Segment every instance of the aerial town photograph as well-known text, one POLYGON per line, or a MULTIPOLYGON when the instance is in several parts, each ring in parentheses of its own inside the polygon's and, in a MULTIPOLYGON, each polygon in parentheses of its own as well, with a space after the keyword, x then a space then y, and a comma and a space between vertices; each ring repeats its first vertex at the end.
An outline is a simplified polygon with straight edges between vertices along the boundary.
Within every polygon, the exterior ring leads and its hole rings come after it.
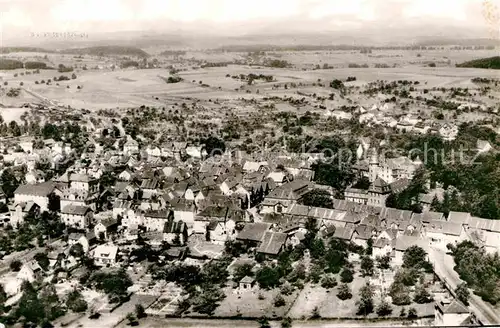
POLYGON ((500 0, 0 0, 0 328, 233 328, 500 327, 500 0))

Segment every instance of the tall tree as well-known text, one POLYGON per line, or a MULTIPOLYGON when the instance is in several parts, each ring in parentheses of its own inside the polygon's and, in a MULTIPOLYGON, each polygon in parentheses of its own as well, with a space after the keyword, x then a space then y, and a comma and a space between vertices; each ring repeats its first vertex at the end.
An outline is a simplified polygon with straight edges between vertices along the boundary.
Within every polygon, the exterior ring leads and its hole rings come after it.
POLYGON ((373 287, 368 283, 366 283, 360 290, 360 299, 357 304, 358 306, 357 314, 367 316, 368 314, 372 313, 374 309, 373 298, 374 294, 373 287))
POLYGON ((469 301, 470 293, 466 283, 460 283, 455 290, 455 294, 457 295, 457 299, 467 306, 469 305, 469 301))

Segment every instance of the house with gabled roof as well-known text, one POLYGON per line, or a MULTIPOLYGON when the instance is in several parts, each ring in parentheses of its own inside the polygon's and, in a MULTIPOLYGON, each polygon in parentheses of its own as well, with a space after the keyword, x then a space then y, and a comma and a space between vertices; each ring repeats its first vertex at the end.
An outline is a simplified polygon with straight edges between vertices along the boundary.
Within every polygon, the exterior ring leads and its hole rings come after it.
POLYGON ((90 207, 83 205, 75 205, 71 204, 67 205, 61 209, 61 219, 65 224, 65 225, 69 227, 73 227, 79 229, 85 229, 89 227, 91 223, 93 216, 93 211, 90 207))
POLYGON ((223 244, 228 240, 232 240, 236 238, 236 223, 244 221, 245 215, 244 211, 234 207, 235 206, 224 206, 214 205, 206 208, 195 216, 194 233, 205 233, 207 240, 217 244, 223 244))
POLYGON ((139 146, 138 142, 131 137, 130 136, 126 136, 126 141, 123 146, 123 150, 124 154, 130 155, 139 153, 139 146))
POLYGON ((375 258, 390 255, 393 249, 393 245, 392 240, 385 238, 378 238, 374 240, 372 247, 372 257, 375 258))
POLYGON ((237 234, 236 240, 241 241, 250 245, 258 245, 262 239, 266 231, 267 231, 271 228, 272 224, 268 223, 246 223, 242 230, 237 234))
POLYGON ((484 140, 479 140, 478 138, 476 148, 479 153, 486 153, 492 149, 493 148, 489 142, 490 141, 484 140))
POLYGON ((10 225, 15 228, 19 227, 24 221, 25 217, 30 216, 34 218, 38 217, 41 211, 40 206, 33 201, 24 202, 18 203, 14 205, 14 210, 11 214, 10 221, 10 225))
POLYGON ((271 256, 276 256, 284 249, 288 236, 286 233, 283 233, 271 231, 265 231, 263 236, 257 249, 257 253, 259 253, 271 256))
POLYGON ((56 194, 60 194, 60 191, 56 188, 56 184, 52 181, 49 181, 38 184, 26 185, 21 185, 15 190, 14 195, 14 203, 26 203, 30 201, 35 203, 40 206, 41 211, 46 211, 49 207, 49 203, 51 196, 56 194))
POLYGON ((498 252, 500 248, 500 220, 485 219, 476 217, 470 217, 465 227, 466 231, 468 235, 472 235, 476 241, 479 241, 480 245, 484 246, 485 250, 489 252, 494 253, 498 252))
POLYGON ((94 249, 93 254, 94 263, 96 266, 107 267, 114 266, 117 262, 118 246, 110 245, 99 245, 94 249))
POLYGON ((368 240, 370 239, 375 240, 378 236, 380 231, 381 230, 375 227, 362 224, 359 224, 355 229, 354 234, 353 232, 352 242, 355 244, 366 248, 368 244, 368 240))
POLYGON ((34 184, 41 183, 45 182, 45 175, 43 171, 39 170, 30 170, 32 171, 27 172, 25 176, 26 183, 29 184, 34 184))
POLYGON ((21 281, 27 281, 31 283, 32 283, 36 280, 41 278, 43 276, 44 272, 44 271, 41 267, 36 260, 32 260, 23 264, 19 272, 18 272, 16 277, 21 281))
POLYGON ((175 142, 167 142, 162 145, 160 149, 160 152, 161 156, 170 157, 179 160, 184 156, 186 155, 187 142, 177 142, 173 141, 175 142))
POLYGON ((194 224, 195 220, 196 206, 194 202, 189 200, 181 199, 176 199, 171 202, 171 206, 173 210, 174 218, 175 221, 182 221, 186 223, 191 234, 194 224))
POLYGON ((246 173, 256 172, 260 172, 261 173, 266 171, 269 167, 269 165, 267 161, 261 161, 245 160, 244 164, 243 165, 243 171, 246 173))
POLYGON ((390 228, 399 228, 400 225, 409 223, 412 217, 412 212, 407 210, 403 210, 392 208, 382 208, 382 209, 379 215, 382 225, 382 226, 390 228))
POLYGON ((344 227, 336 227, 334 233, 332 237, 333 238, 349 242, 351 241, 354 235, 356 229, 355 225, 351 223, 347 223, 344 227))
POLYGON ((321 223, 328 222, 327 226, 328 225, 333 225, 337 227, 343 227, 350 221, 346 221, 345 218, 347 214, 347 211, 317 207, 313 207, 299 204, 297 203, 292 203, 285 213, 292 217, 305 219, 309 218, 313 218, 317 220, 321 223))
POLYGON ((419 237, 411 236, 401 236, 393 241, 394 248, 394 252, 390 254, 393 258, 393 263, 399 266, 403 264, 403 257, 405 252, 409 247, 413 246, 417 246, 421 247, 425 250, 427 249, 429 244, 428 241, 419 237))
POLYGON ((94 227, 94 235, 100 239, 102 235, 103 239, 108 239, 109 233, 114 232, 117 230, 118 224, 118 220, 114 218, 106 218, 98 221, 94 227))
POLYGON ((286 183, 276 188, 269 193, 264 199, 261 205, 261 212, 264 213, 281 213, 286 212, 287 208, 294 203, 298 201, 310 190, 311 184, 309 181, 299 180, 294 180, 294 181, 286 183))
POLYGON ((142 179, 140 189, 142 192, 142 198, 145 199, 150 199, 150 198, 158 193, 159 181, 155 178, 144 178, 146 179, 142 179))
POLYGON ((152 210, 146 211, 143 215, 144 219, 143 224, 147 231, 163 232, 165 224, 168 220, 173 219, 173 215, 172 211, 168 210, 152 210))
POLYGON ((413 213, 412 217, 419 220, 425 225, 432 221, 446 221, 446 218, 445 218, 443 213, 439 212, 429 211, 425 211, 421 213, 413 213))
POLYGON ((447 220, 448 221, 461 224, 467 224, 471 217, 470 213, 466 212, 464 212, 450 211, 448 215, 447 220))
POLYGON ((118 179, 122 181, 131 181, 133 179, 134 175, 132 171, 128 168, 126 168, 118 175, 118 179))
POLYGON ((471 318, 472 312, 461 302, 457 300, 444 299, 435 303, 435 326, 446 326, 450 327, 455 326, 464 326, 464 322, 471 318))
POLYGON ((188 229, 186 224, 182 221, 175 221, 172 216, 164 223, 163 236, 163 241, 164 241, 171 245, 176 245, 178 246, 183 245, 186 243, 188 236, 188 229))

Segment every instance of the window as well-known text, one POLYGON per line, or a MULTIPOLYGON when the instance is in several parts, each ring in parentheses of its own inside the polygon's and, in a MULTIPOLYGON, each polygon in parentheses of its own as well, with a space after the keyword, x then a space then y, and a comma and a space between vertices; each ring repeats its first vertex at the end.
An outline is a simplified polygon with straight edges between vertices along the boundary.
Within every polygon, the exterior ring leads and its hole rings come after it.
POLYGON ((278 205, 277 208, 276 207, 278 213, 282 213, 283 209, 281 205, 278 205))

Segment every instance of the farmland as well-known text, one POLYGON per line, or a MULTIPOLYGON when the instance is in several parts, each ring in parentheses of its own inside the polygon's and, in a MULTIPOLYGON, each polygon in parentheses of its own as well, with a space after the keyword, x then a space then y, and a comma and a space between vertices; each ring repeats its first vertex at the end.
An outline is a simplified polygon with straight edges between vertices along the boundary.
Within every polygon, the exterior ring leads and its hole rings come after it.
MULTIPOLYGON (((322 87, 312 84, 319 81, 328 81, 334 79, 345 79, 349 76, 355 76, 357 80, 347 85, 357 86, 378 80, 394 81, 404 79, 421 81, 427 88, 438 87, 473 87, 471 79, 478 76, 490 78, 496 77, 496 72, 471 68, 455 68, 456 63, 492 54, 492 51, 407 51, 383 50, 368 54, 353 53, 349 51, 295 52, 270 53, 268 57, 284 59, 294 67, 283 69, 243 65, 230 65, 223 67, 212 67, 200 68, 197 61, 214 62, 242 60, 244 53, 227 53, 223 55, 216 53, 188 52, 182 60, 157 55, 159 68, 141 69, 118 69, 121 59, 114 57, 44 53, 8 53, 2 57, 22 61, 40 61, 46 63, 48 67, 57 67, 62 64, 67 67, 75 67, 76 78, 65 81, 55 82, 53 78, 62 75, 71 76, 72 73, 60 73, 56 70, 42 69, 39 74, 24 75, 25 69, 3 71, 1 75, 1 88, 6 89, 23 84, 23 88, 50 99, 62 105, 93 110, 104 108, 126 108, 143 105, 150 106, 161 106, 187 97, 196 98, 205 101, 212 99, 224 99, 228 100, 242 98, 260 98, 266 96, 294 96, 298 91, 310 93, 326 94, 330 92, 328 86, 322 87), (275 79, 271 82, 255 80, 250 87, 245 81, 233 78, 242 74, 252 74, 272 75, 275 79), (183 80, 178 83, 166 84, 165 79, 171 75, 168 67, 175 67, 183 80), (273 85, 305 84, 301 87, 276 90, 273 85), (437 63, 436 67, 426 67, 430 62, 437 63)), ((33 101, 33 95, 24 91, 17 99, 10 99, 0 92, 0 104, 14 106, 33 101)))

